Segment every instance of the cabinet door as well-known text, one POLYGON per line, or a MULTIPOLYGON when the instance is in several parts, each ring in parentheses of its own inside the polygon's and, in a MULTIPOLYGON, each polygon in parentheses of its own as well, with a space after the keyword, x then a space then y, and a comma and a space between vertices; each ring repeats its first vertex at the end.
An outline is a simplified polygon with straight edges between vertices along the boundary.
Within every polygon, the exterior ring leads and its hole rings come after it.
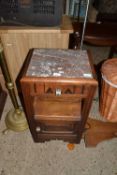
POLYGON ((28 34, 29 36, 28 35, 29 41, 29 47, 32 48, 49 48, 68 49, 69 41, 69 33, 63 33, 59 31, 57 32, 49 32, 43 33, 45 32, 41 33, 43 32, 39 33, 32 33, 28 34))
POLYGON ((26 56, 28 52, 29 48, 28 41, 28 37, 24 34, 17 34, 13 33, 15 34, 2 34, 1 38, 4 49, 4 54, 5 52, 6 59, 8 66, 11 77, 15 83, 15 81, 17 76, 23 63, 26 56))

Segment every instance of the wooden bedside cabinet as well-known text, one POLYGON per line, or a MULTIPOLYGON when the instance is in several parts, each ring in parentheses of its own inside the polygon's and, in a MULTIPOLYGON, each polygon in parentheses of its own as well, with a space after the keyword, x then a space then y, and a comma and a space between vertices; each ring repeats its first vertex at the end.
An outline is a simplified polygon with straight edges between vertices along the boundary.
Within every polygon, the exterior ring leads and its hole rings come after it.
POLYGON ((23 95, 24 105, 29 126, 32 135, 35 142, 42 142, 47 140, 56 139, 61 139, 73 143, 79 143, 81 139, 84 128, 90 109, 92 101, 95 91, 97 84, 97 82, 93 76, 92 66, 90 65, 89 56, 90 54, 86 51, 82 51, 54 49, 34 49, 30 55, 27 58, 20 74, 20 79, 21 91, 23 95))

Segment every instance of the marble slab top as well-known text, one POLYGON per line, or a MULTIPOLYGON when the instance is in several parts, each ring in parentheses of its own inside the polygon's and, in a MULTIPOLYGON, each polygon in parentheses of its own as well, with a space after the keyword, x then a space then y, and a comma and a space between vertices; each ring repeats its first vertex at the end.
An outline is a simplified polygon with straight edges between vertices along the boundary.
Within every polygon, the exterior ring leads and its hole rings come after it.
POLYGON ((54 77, 73 78, 91 78, 93 77, 89 61, 87 51, 85 50, 74 50, 50 49, 34 49, 32 55, 27 71, 26 76, 41 77, 54 77))

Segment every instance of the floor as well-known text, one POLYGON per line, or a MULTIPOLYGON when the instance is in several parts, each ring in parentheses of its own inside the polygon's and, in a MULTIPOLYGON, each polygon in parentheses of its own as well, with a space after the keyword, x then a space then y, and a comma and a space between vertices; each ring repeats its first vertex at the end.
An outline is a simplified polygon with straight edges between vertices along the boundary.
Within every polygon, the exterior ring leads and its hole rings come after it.
MULTIPOLYGON (((7 112, 11 109, 12 105, 9 97, 8 96, 0 124, 0 175, 37 175, 35 174, 42 175, 99 175, 117 175, 117 139, 113 139, 103 142, 99 144, 94 148, 86 148, 83 139, 80 144, 76 144, 74 150, 69 150, 67 146, 68 142, 58 141, 56 140, 48 142, 42 143, 34 143, 31 136, 29 129, 24 132, 16 133, 18 132, 9 131, 5 134, 2 132, 5 128, 4 120, 7 112)), ((108 52, 108 48, 103 48, 89 47, 92 51, 94 58, 94 63, 98 63, 103 59, 107 58, 108 52)), ((99 113, 98 108, 98 101, 94 101, 91 112, 89 117, 98 119, 103 120, 99 113)))

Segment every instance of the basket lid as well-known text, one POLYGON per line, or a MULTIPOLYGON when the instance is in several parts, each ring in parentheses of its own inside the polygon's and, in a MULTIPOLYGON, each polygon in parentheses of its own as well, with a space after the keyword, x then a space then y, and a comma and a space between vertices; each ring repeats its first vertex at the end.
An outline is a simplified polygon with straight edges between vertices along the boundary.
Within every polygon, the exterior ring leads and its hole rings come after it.
POLYGON ((114 59, 110 59, 104 62, 101 69, 102 74, 106 77, 106 79, 116 85, 117 85, 117 58, 112 58, 114 59))

